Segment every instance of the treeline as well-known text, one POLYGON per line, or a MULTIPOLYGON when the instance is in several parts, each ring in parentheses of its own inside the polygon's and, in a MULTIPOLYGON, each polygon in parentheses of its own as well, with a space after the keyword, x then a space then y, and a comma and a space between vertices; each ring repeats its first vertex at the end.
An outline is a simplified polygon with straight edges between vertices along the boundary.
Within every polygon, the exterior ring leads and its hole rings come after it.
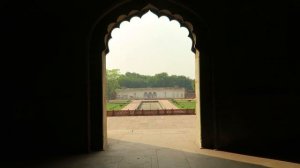
POLYGON ((107 95, 109 99, 111 99, 115 97, 115 90, 119 88, 137 88, 158 87, 183 87, 187 90, 195 91, 194 90, 194 80, 189 78, 185 76, 169 75, 165 72, 157 74, 153 76, 147 75, 143 75, 136 73, 128 72, 124 74, 120 74, 119 70, 117 69, 113 69, 111 70, 107 70, 107 95))

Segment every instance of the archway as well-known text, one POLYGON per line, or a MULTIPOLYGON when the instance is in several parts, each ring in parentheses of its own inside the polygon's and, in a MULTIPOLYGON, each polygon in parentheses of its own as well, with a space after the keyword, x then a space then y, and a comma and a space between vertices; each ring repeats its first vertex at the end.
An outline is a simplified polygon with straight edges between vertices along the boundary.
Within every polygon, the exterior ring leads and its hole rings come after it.
MULTIPOLYGON (((194 29, 191 23, 184 21, 182 15, 174 14, 167 10, 160 10, 152 5, 148 5, 140 10, 130 10, 133 6, 126 6, 131 3, 128 2, 122 5, 125 5, 128 10, 128 15, 125 15, 116 10, 119 7, 112 8, 114 14, 119 16, 116 22, 108 24, 111 20, 105 17, 109 12, 100 19, 95 26, 91 36, 90 48, 89 73, 89 80, 90 84, 89 93, 90 102, 89 125, 90 131, 89 138, 91 149, 94 150, 105 149, 107 137, 106 132, 106 112, 100 114, 97 110, 105 111, 105 97, 103 96, 105 92, 105 56, 108 51, 107 44, 110 37, 110 33, 114 27, 117 27, 122 21, 132 17, 133 16, 140 16, 150 10, 159 16, 164 15, 172 19, 176 20, 181 24, 188 28, 190 32, 190 36, 193 41, 193 46, 192 50, 195 52, 196 72, 196 87, 195 87, 197 98, 196 114, 197 113, 198 137, 196 141, 199 146, 213 147, 214 141, 210 141, 214 136, 214 127, 212 108, 210 108, 211 102, 209 95, 211 90, 209 84, 211 76, 207 74, 210 68, 209 63, 205 67, 205 74, 200 83, 205 83, 206 90, 201 87, 201 91, 203 90, 201 97, 201 108, 205 109, 205 113, 201 113, 201 117, 204 116, 208 119, 205 124, 205 135, 201 133, 204 127, 200 127, 200 84, 199 80, 200 76, 200 55, 199 50, 202 43, 205 46, 205 37, 202 30, 198 37, 204 37, 197 46, 196 50, 196 34, 192 33, 194 29), (109 25, 105 37, 104 44, 99 40, 99 36, 103 35, 103 31, 99 31, 104 29, 99 25, 105 25, 109 25), (98 58, 96 54, 100 52, 98 47, 102 48, 101 53, 102 57, 98 58), (102 76, 101 79, 91 80, 96 75, 102 76), (96 105, 99 100, 102 100, 102 104, 96 105), (95 128, 101 124, 101 130, 95 128), (102 118, 101 122, 97 121, 97 118, 102 118), (203 101, 207 103, 203 106, 203 101), (95 69, 101 67, 98 71, 95 69)), ((185 8, 183 8, 177 4, 167 5, 165 7, 171 8, 175 11, 181 11, 188 16, 197 17, 194 13, 185 8)), ((206 48, 204 47, 203 50, 205 54, 206 48)), ((199 23, 197 25, 203 25, 203 23, 199 23)), ((194 20, 200 20, 199 18, 194 20)), ((123 11, 122 13, 127 13, 123 11)), ((201 125, 203 125, 202 121, 201 125)))
MULTIPOLYGON (((152 5, 149 4, 140 11, 132 11, 126 16, 127 15, 122 15, 118 17, 117 21, 108 25, 108 32, 105 37, 106 50, 102 51, 106 54, 102 56, 105 58, 102 58, 103 62, 107 60, 109 56, 108 57, 109 50, 110 52, 109 42, 113 41, 112 38, 112 34, 116 29, 116 32, 119 28, 119 32, 120 31, 122 23, 125 23, 130 24, 130 23, 134 18, 138 16, 138 17, 143 18, 144 16, 153 15, 157 15, 158 19, 163 17, 164 16, 170 18, 169 22, 175 20, 180 24, 179 28, 183 27, 187 29, 188 33, 188 35, 187 39, 191 39, 191 47, 189 50, 195 51, 193 53, 195 56, 194 61, 195 59, 195 65, 197 70, 195 74, 196 88, 199 88, 199 80, 197 77, 199 73, 199 63, 196 61, 199 57, 199 53, 195 47, 194 45, 196 42, 195 36, 196 36, 193 31, 193 26, 188 22, 184 21, 182 17, 179 15, 174 15, 170 13, 158 9, 152 5), (125 21, 129 21, 130 22, 125 22, 125 21)), ((196 97, 196 103, 197 101, 195 112, 196 110, 196 115, 199 120, 197 122, 197 130, 200 130, 200 107, 199 90, 195 89, 196 97)), ((146 99, 147 99, 151 100, 155 98, 154 92, 150 90, 147 94, 146 99)), ((197 142, 199 142, 199 147, 201 147, 201 140, 200 136, 202 131, 198 131, 199 135, 197 137, 197 142)), ((105 127, 107 127, 107 120, 104 119, 104 132, 108 130, 105 127)), ((179 98, 178 92, 173 92, 173 98, 179 98)), ((103 81, 104 90, 103 91, 105 96, 107 86, 104 86, 108 83, 104 82, 103 81)), ((103 118, 106 118, 106 114, 107 114, 105 107, 103 110, 103 118)), ((107 140, 107 133, 104 133, 103 137, 107 140)), ((104 101, 105 103, 106 101, 107 97, 103 97, 104 101)), ((104 81, 105 81, 106 76, 104 74, 104 81)), ((180 69, 179 67, 176 69, 180 69)), ((157 49, 152 49, 155 50, 157 49)))
POLYGON ((153 98, 157 98, 157 93, 155 92, 153 92, 153 98))

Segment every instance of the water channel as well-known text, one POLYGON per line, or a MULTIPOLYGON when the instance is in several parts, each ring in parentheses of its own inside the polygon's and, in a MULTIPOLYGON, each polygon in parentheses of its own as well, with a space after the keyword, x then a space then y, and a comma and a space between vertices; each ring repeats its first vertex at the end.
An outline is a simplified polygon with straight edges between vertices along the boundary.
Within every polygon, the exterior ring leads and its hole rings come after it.
POLYGON ((161 105, 158 101, 145 101, 141 102, 141 103, 137 109, 140 110, 156 110, 163 109, 161 105))

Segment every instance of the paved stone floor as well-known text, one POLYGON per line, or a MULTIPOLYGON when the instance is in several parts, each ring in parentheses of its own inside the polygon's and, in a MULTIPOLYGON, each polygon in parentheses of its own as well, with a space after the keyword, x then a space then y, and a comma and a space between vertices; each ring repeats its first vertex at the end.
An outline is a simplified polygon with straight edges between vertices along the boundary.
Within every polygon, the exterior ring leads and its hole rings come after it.
POLYGON ((129 102, 129 104, 122 108, 122 110, 133 110, 137 109, 140 104, 142 100, 132 100, 130 104, 129 102))
POLYGON ((136 167, 169 168, 256 168, 267 167, 290 168, 300 168, 300 164, 296 164, 282 161, 255 157, 213 150, 201 149, 196 145, 196 130, 195 115, 174 115, 170 116, 137 116, 115 117, 108 117, 108 129, 109 145, 106 153, 116 156, 120 159, 116 167, 136 167))
POLYGON ((165 109, 179 109, 177 107, 168 100, 159 100, 159 102, 164 108, 165 109))
POLYGON ((183 115, 177 116, 173 115, 171 116, 137 116, 115 117, 108 117, 108 147, 106 151, 52 160, 35 166, 41 168, 261 168, 265 167, 286 168, 300 168, 300 164, 249 156, 213 150, 200 149, 195 142, 195 115, 183 115))

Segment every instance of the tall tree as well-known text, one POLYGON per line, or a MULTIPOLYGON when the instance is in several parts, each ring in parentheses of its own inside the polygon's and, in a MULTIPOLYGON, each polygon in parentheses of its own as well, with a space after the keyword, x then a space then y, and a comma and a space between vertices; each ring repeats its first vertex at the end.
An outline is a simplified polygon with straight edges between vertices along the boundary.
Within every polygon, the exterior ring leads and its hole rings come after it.
POLYGON ((107 87, 107 91, 106 95, 108 99, 108 100, 113 99, 116 97, 116 89, 120 88, 119 81, 119 79, 121 75, 119 69, 113 69, 111 70, 106 70, 107 87))

